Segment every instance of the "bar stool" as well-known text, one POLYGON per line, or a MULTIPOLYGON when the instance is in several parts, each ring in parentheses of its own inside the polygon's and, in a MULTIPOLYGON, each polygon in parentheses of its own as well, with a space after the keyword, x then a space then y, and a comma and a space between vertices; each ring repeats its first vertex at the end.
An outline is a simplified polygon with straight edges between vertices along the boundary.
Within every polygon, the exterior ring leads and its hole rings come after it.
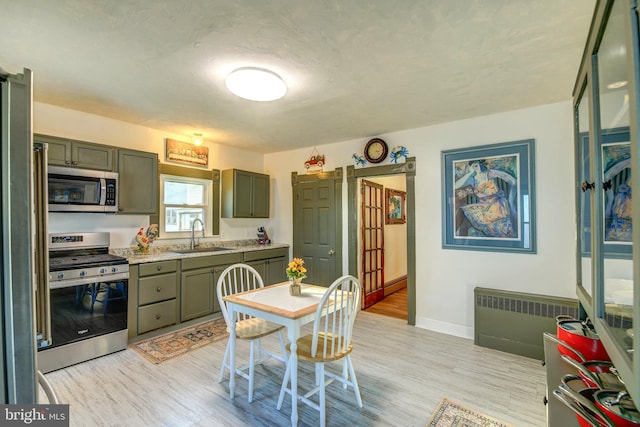
POLYGON ((93 313, 94 309, 94 304, 98 302, 103 304, 103 314, 106 314, 108 303, 111 301, 125 299, 127 298, 127 288, 123 282, 107 283, 104 282, 96 284, 91 284, 91 300, 90 313, 93 313), (104 294, 102 299, 97 298, 102 291, 104 294))

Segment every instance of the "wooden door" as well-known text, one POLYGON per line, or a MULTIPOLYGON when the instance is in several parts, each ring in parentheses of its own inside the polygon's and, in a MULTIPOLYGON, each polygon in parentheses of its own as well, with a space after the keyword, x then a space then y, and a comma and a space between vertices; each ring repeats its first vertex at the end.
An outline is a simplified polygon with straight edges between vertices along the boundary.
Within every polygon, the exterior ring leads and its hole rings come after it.
POLYGON ((367 308, 384 298, 384 190, 382 185, 362 179, 361 188, 361 268, 363 295, 363 308, 367 308))
POLYGON ((307 277, 304 282, 322 286, 328 286, 342 274, 341 242, 341 194, 337 188, 341 186, 342 174, 340 169, 333 173, 315 174, 318 176, 299 176, 295 172, 292 177, 294 200, 294 239, 293 257, 303 258, 307 269, 307 277))

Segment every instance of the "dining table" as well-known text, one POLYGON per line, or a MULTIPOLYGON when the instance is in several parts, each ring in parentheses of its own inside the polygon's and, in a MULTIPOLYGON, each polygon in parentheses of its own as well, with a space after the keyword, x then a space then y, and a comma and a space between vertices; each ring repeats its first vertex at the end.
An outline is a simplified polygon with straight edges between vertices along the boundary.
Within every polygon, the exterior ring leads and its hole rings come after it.
MULTIPOLYGON (((261 318, 274 323, 284 325, 287 329, 287 335, 290 346, 290 355, 287 363, 291 365, 291 425, 296 426, 298 421, 297 404, 298 399, 297 388, 297 341, 300 337, 300 331, 302 326, 313 321, 320 301, 328 287, 309 284, 301 284, 301 295, 291 295, 289 291, 289 282, 284 282, 253 290, 225 296, 223 298, 226 303, 230 320, 235 318, 236 314, 240 313, 261 318)), ((231 322, 229 338, 230 342, 230 378, 229 387, 230 397, 234 399, 236 366, 235 353, 236 339, 235 322, 231 322)))

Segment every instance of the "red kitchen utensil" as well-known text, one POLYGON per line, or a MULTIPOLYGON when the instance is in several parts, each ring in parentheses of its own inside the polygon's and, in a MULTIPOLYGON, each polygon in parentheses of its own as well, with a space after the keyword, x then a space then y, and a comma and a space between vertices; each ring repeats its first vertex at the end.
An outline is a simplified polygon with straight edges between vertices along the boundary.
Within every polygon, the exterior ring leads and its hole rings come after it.
MULTIPOLYGON (((557 336, 559 339, 578 351, 586 360, 610 361, 610 358, 598 336, 594 329, 584 322, 565 316, 557 316, 557 336)), ((557 346, 560 352, 576 360, 580 361, 574 353, 561 346, 557 346)))
POLYGON ((626 391, 621 392, 608 390, 600 390, 594 393, 594 398, 595 404, 616 426, 625 427, 636 427, 640 426, 640 414, 626 391))
POLYGON ((594 401, 594 395, 598 390, 597 388, 585 387, 582 378, 576 375, 568 374, 562 377, 562 384, 553 392, 554 396, 571 409, 575 413, 580 426, 585 427, 616 427, 617 425, 602 412, 596 405, 594 401), (576 382, 580 384, 581 388, 575 388, 569 385, 576 382))
POLYGON ((618 375, 611 361, 592 361, 578 362, 573 357, 561 354, 561 358, 570 365, 577 369, 578 373, 586 385, 590 387, 618 391, 622 391, 626 389, 624 384, 618 375))

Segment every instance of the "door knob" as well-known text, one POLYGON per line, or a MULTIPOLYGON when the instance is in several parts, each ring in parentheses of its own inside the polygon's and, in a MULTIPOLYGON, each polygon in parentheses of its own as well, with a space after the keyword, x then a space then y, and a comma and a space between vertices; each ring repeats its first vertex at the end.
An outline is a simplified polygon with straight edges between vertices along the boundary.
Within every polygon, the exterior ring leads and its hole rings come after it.
POLYGON ((335 251, 331 249, 328 251, 328 253, 331 257, 332 256, 335 254, 335 251))

